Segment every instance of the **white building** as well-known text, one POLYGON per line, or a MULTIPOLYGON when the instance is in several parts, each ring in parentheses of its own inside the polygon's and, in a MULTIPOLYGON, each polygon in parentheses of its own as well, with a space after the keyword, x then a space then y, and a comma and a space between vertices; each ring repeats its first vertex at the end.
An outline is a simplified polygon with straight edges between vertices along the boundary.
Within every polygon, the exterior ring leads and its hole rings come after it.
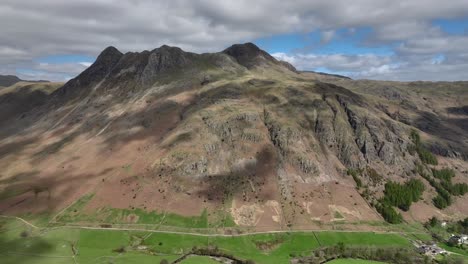
POLYGON ((452 234, 448 241, 451 243, 459 245, 464 244, 468 244, 468 235, 463 235, 465 234, 459 235, 454 235, 452 234))

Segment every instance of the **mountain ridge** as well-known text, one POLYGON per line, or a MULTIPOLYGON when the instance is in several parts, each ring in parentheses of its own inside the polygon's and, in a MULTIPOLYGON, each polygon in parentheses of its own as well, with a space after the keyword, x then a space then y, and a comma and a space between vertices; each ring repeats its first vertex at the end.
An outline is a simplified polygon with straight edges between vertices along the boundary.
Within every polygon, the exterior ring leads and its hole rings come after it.
POLYGON ((41 83, 46 83, 51 81, 45 80, 23 80, 18 77, 14 75, 0 75, 0 87, 8 87, 13 85, 19 82, 41 83))
MULTIPOLYGON (((299 72, 250 43, 233 45, 221 52, 198 54, 165 45, 150 51, 122 53, 114 47, 106 47, 91 66, 48 96, 44 103, 22 114, 11 115, 13 122, 3 123, 0 135, 4 140, 0 145, 0 163, 5 169, 1 186, 4 194, 0 211, 9 214, 28 212, 58 211, 86 195, 93 194, 81 216, 104 209, 154 211, 191 217, 206 211, 212 224, 220 220, 216 217, 232 219, 234 225, 262 230, 271 230, 295 227, 316 228, 317 222, 332 223, 336 221, 383 221, 379 206, 387 182, 406 182, 413 178, 425 183, 426 189, 420 201, 414 202, 409 212, 394 208, 408 221, 422 221, 434 215, 442 215, 448 218, 459 218, 468 213, 465 196, 454 196, 452 205, 442 210, 434 207, 432 200, 438 192, 425 178, 429 172, 446 167, 454 168, 454 182, 467 182, 468 140, 463 98, 468 98, 467 83, 433 83, 433 88, 418 84, 356 80, 308 72, 299 72), (425 156, 437 154, 438 165, 425 164, 425 156), (415 144, 414 132, 422 139, 415 144)), ((128 218, 120 218, 114 221, 126 222, 128 218)))

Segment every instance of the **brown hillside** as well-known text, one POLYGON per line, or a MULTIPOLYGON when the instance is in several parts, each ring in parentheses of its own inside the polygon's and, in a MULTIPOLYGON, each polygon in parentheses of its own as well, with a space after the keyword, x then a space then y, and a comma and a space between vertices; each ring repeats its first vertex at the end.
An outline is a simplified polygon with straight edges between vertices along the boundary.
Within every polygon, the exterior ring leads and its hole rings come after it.
MULTIPOLYGON (((3 122, 0 131, 0 210, 1 214, 57 213, 87 194, 94 195, 79 213, 91 215, 101 211, 92 221, 109 221, 105 210, 113 208, 175 214, 183 216, 198 216, 206 209, 211 224, 222 218, 232 218, 236 225, 265 230, 288 228, 315 228, 318 223, 368 221, 384 221, 371 204, 381 197, 386 180, 403 182, 413 178, 422 180, 427 186, 422 200, 414 204, 404 216, 407 221, 421 221, 435 215, 445 218, 460 218, 468 214, 467 196, 455 197, 453 205, 441 211, 431 204, 436 192, 419 174, 415 167, 422 161, 411 149, 410 133, 414 128, 420 133, 424 146, 438 156, 438 166, 424 165, 426 169, 448 167, 455 169, 455 182, 468 182, 468 116, 466 110, 468 99, 468 83, 408 83, 354 80, 314 73, 299 73, 290 65, 278 61, 254 45, 249 43, 233 46, 220 53, 195 54, 173 47, 164 46, 150 51, 123 54, 114 47, 106 48, 91 67, 49 95, 44 92, 45 102, 31 104, 30 108, 8 112, 9 122, 3 122), (359 176, 366 187, 356 188, 356 183, 346 172, 350 168, 363 171, 359 176)), ((121 218, 111 221, 138 222, 138 218, 121 218)), ((21 92, 0 96, 20 96, 21 92)))

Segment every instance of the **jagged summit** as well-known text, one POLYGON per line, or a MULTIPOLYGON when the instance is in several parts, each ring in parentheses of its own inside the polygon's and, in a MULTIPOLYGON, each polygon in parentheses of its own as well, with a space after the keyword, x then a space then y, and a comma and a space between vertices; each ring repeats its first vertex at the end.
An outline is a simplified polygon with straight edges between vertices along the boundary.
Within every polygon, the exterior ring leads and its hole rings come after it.
POLYGON ((266 52, 262 50, 254 44, 249 42, 244 44, 235 44, 224 50, 223 53, 224 53, 235 58, 238 63, 250 69, 256 66, 261 66, 270 63, 278 64, 279 63, 276 59, 266 52))
POLYGON ((120 57, 123 55, 118 49, 113 46, 108 46, 110 47, 105 48, 100 54, 97 58, 97 60, 102 60, 107 58, 116 57, 120 57))
POLYGON ((236 74, 247 69, 252 70, 259 67, 267 68, 271 67, 285 71, 296 72, 294 67, 288 63, 279 61, 252 43, 235 44, 221 52, 198 54, 185 51, 178 47, 165 45, 149 51, 123 53, 111 45, 103 50, 92 65, 78 76, 68 82, 54 93, 55 96, 74 98, 81 95, 85 96, 98 86, 100 90, 113 90, 118 88, 118 93, 126 94, 129 90, 133 91, 150 87, 157 82, 171 80, 171 75, 178 74, 193 80, 204 79, 208 75, 225 73, 236 74))

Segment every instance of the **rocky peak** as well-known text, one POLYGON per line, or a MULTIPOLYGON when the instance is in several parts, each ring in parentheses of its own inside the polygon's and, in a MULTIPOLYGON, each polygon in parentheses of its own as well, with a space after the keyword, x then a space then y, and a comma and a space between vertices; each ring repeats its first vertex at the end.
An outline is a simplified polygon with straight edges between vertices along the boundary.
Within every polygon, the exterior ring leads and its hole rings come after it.
POLYGON ((110 46, 103 50, 92 65, 78 76, 67 83, 60 89, 56 91, 56 94, 66 95, 80 94, 84 95, 96 88, 99 83, 99 89, 106 91, 117 88, 124 94, 126 90, 144 89, 152 85, 159 80, 177 72, 193 73, 203 71, 209 68, 214 69, 220 69, 225 70, 230 68, 225 65, 236 64, 231 66, 235 68, 243 66, 249 69, 257 67, 280 67, 295 72, 295 68, 291 65, 279 61, 252 43, 246 43, 244 44, 236 44, 226 49, 222 53, 202 54, 198 54, 187 52, 177 47, 173 47, 165 45, 150 51, 134 52, 128 52, 124 54, 114 47, 110 46), (235 59, 235 62, 227 57, 227 55, 235 59))
POLYGON ((94 74, 98 72, 103 73, 109 73, 112 67, 123 57, 123 52, 122 54, 119 50, 112 46, 109 46, 100 53, 96 60, 93 64, 88 70, 92 69, 94 74))
POLYGON ((260 66, 269 63, 267 62, 278 64, 278 61, 268 53, 262 50, 254 44, 249 42, 244 44, 235 44, 224 50, 223 53, 224 53, 235 58, 238 63, 250 69, 256 66, 260 66))
POLYGON ((109 46, 101 52, 94 63, 88 68, 79 75, 68 82, 61 88, 56 90, 53 94, 55 96, 69 96, 86 91, 90 89, 92 85, 96 84, 107 76, 124 55, 118 50, 115 47, 109 46), (80 87, 79 89, 76 87, 80 87))
POLYGON ((149 59, 148 66, 152 67, 156 67, 158 70, 171 68, 183 66, 188 64, 190 60, 190 55, 186 52, 181 49, 181 48, 164 45, 159 48, 152 50, 149 59))

